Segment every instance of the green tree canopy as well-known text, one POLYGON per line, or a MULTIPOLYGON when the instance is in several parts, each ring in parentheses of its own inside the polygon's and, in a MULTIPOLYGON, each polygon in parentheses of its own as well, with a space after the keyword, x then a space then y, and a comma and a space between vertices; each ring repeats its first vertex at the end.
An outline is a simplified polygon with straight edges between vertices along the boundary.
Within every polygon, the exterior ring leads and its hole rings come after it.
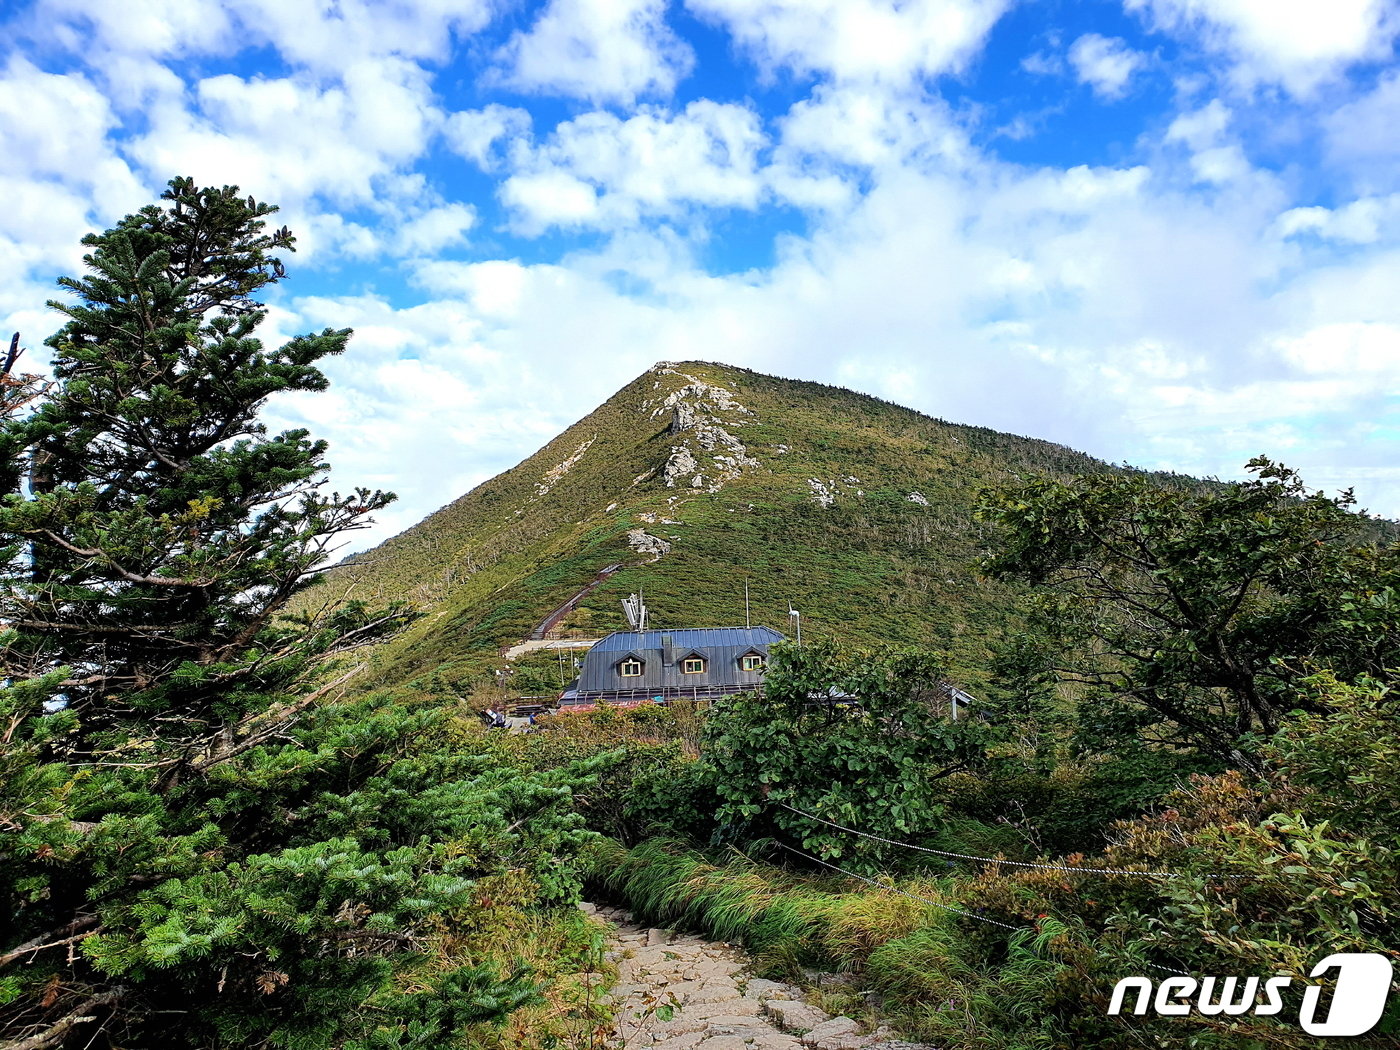
POLYGON ((846 858, 867 867, 889 860, 889 849, 794 813, 789 807, 865 831, 899 840, 936 831, 943 809, 940 781, 954 773, 976 767, 982 760, 986 733, 976 718, 952 719, 952 700, 939 655, 925 651, 844 649, 821 641, 802 649, 787 645, 775 648, 763 695, 741 694, 718 702, 707 721, 703 755, 714 771, 712 779, 721 801, 720 823, 748 827, 748 837, 776 832, 779 841, 826 859, 846 858))
POLYGON ((981 512, 1001 529, 999 548, 984 564, 991 575, 1023 579, 1040 589, 1040 625, 1059 645, 1059 674, 1088 688, 1080 710, 1080 726, 1093 738, 1146 739, 1210 753, 1247 766, 1256 736, 1276 732, 1288 710, 1313 707, 1312 693, 1295 688, 1301 677, 1323 666, 1348 679, 1400 665, 1400 547, 1382 542, 1394 529, 1354 512, 1350 492, 1334 498, 1307 489, 1294 471, 1259 457, 1248 465, 1257 478, 1235 484, 1167 484, 1135 474, 1104 474, 1074 481, 1032 480, 990 496, 981 512))
POLYGON ((293 249, 291 233, 264 229, 273 208, 238 193, 175 179, 157 204, 88 239, 87 276, 61 281, 73 299, 53 304, 68 320, 50 340, 56 384, 28 410, 18 403, 37 391, 8 383, 0 437, 6 487, 0 507, 0 906, 0 1045, 7 1047, 447 1047, 460 1045, 466 1024, 500 1016, 536 994, 532 981, 486 957, 457 958, 443 946, 480 919, 483 881, 515 901, 569 902, 578 889, 567 858, 581 838, 566 776, 517 776, 440 744, 440 711, 336 702, 352 650, 403 623, 409 612, 348 603, 331 613, 285 617, 285 605, 345 535, 393 497, 361 488, 348 494, 326 493, 326 446, 299 429, 270 435, 257 415, 271 394, 325 389, 318 361, 345 350, 350 330, 327 329, 267 350, 255 334, 266 314, 254 296, 285 273, 274 252, 293 249))

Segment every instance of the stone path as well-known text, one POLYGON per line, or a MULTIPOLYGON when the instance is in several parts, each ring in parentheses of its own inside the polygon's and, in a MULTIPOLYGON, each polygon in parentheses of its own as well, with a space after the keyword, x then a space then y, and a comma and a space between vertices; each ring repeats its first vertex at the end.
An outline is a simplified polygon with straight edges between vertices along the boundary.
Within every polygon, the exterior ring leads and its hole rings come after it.
POLYGON ((748 976, 748 957, 736 947, 670 931, 637 926, 624 910, 586 905, 582 909, 615 926, 609 959, 617 966, 619 980, 611 992, 617 1023, 615 1046, 629 1050, 903 1050, 931 1050, 935 1048, 893 1040, 888 1027, 864 1034, 859 1023, 846 1016, 833 1017, 802 1000, 800 991, 794 986, 748 976))

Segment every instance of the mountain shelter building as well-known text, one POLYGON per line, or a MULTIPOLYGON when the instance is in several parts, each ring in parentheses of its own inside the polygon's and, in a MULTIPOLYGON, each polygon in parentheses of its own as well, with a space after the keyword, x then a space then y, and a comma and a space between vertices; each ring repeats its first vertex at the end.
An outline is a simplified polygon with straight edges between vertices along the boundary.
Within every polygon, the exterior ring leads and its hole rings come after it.
POLYGON ((561 709, 596 705, 601 699, 617 705, 677 699, 711 700, 741 692, 761 691, 770 646, 786 637, 772 628, 762 626, 613 632, 587 651, 578 680, 560 695, 561 709))

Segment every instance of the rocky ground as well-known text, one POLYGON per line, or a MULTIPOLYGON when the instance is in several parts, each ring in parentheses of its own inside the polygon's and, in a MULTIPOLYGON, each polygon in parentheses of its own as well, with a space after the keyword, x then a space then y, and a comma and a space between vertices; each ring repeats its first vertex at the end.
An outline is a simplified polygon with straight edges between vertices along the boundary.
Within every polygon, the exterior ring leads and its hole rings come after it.
POLYGON ((619 909, 583 905, 584 909, 614 927, 611 959, 620 975, 611 993, 617 1020, 617 1047, 656 1050, 931 1050, 935 1048, 893 1040, 887 1027, 866 1033, 856 1021, 846 1016, 833 1017, 805 1001, 795 986, 748 976, 748 958, 738 947, 672 931, 635 926, 630 915, 619 909))

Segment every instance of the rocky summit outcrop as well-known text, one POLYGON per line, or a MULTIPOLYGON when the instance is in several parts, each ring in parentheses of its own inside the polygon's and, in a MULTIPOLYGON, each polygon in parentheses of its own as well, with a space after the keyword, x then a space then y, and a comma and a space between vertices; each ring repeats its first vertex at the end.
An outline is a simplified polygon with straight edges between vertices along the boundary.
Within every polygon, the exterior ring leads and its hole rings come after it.
POLYGON ((609 995, 616 1017, 615 1048, 647 1047, 651 1050, 931 1050, 935 1048, 893 1039, 884 1026, 868 1033, 854 1018, 832 1016, 804 1000, 797 986, 750 976, 749 957, 736 946, 676 932, 637 925, 624 910, 584 904, 582 909, 610 925, 613 945, 608 958, 617 966, 618 982, 609 995))
POLYGON ((715 493, 746 470, 760 468, 761 464, 726 426, 736 428, 747 423, 742 417, 753 415, 752 411, 737 400, 733 391, 677 370, 671 362, 660 362, 653 369, 656 390, 662 387, 661 376, 678 376, 688 382, 663 397, 644 400, 641 406, 655 418, 671 412, 668 433, 677 439, 661 472, 666 487, 683 487, 715 493))

